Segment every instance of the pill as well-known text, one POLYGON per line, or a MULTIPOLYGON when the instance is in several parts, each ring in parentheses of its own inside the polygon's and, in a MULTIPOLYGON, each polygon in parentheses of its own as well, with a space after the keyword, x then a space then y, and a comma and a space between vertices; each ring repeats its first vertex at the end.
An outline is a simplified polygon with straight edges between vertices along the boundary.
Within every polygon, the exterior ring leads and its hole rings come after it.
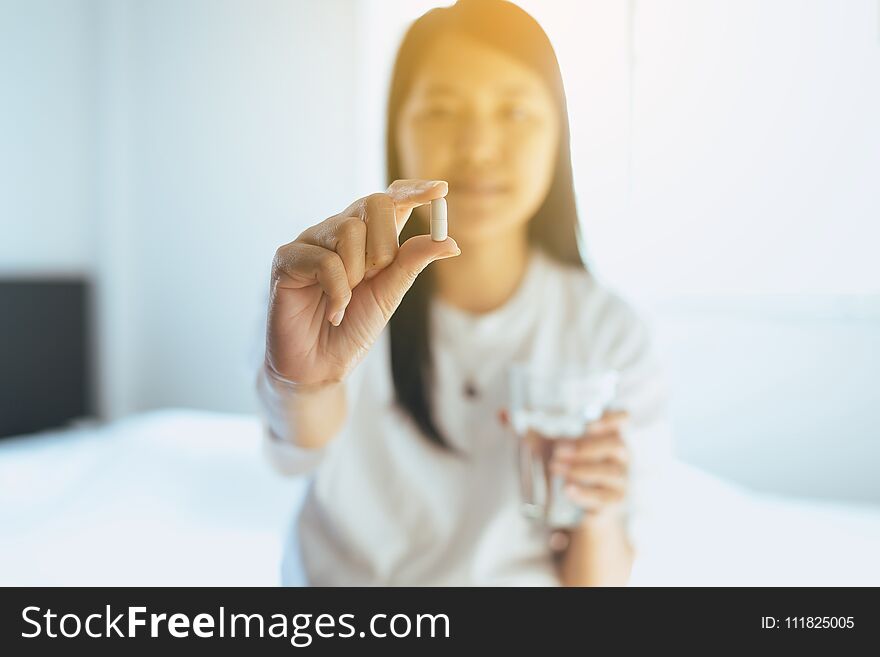
POLYGON ((431 201, 431 210, 430 227, 431 237, 433 241, 442 241, 446 240, 448 234, 447 211, 447 204, 445 198, 440 198, 431 201))

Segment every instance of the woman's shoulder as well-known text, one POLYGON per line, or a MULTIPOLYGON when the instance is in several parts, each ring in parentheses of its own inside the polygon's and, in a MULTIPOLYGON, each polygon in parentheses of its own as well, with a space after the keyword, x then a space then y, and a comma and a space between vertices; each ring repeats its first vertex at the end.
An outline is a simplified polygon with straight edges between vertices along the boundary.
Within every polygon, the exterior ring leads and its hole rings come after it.
POLYGON ((547 308, 547 314, 558 318, 560 334, 573 342, 569 345, 572 351, 585 350, 591 359, 598 359, 620 369, 641 368, 656 358, 650 324, 631 302, 618 292, 600 280, 586 268, 553 261, 548 255, 547 267, 552 273, 552 285, 556 292, 547 296, 545 302, 554 304, 555 308, 547 308))
POLYGON ((554 301, 563 304, 570 314, 569 320, 592 325, 614 326, 620 328, 644 329, 646 323, 634 306, 621 294, 600 280, 587 267, 561 262, 545 254, 541 254, 542 261, 550 276, 556 279, 552 285, 560 292, 554 301))

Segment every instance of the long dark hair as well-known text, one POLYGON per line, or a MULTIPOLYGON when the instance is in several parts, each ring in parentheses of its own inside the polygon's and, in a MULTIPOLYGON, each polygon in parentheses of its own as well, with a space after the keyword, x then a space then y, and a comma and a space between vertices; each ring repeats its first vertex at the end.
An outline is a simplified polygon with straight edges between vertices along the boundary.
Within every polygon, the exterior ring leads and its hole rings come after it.
MULTIPOLYGON (((544 202, 531 219, 528 228, 529 242, 557 261, 581 268, 586 268, 579 251, 579 225, 575 201, 570 151, 570 136, 566 100, 558 62, 549 39, 535 20, 522 9, 504 0, 459 0, 454 6, 430 10, 414 22, 406 34, 398 52, 392 75, 387 118, 387 175, 389 183, 401 177, 398 157, 396 126, 398 114, 421 63, 421 59, 440 35, 455 33, 470 36, 514 58, 539 73, 555 98, 560 118, 561 131, 553 181, 544 202)), ((428 310, 433 285, 430 267, 417 278, 390 321, 391 365, 396 401, 429 440, 441 446, 448 447, 434 419, 430 402, 434 371, 431 357, 428 310)), ((407 224, 400 238, 401 242, 424 230, 414 216, 407 224)))

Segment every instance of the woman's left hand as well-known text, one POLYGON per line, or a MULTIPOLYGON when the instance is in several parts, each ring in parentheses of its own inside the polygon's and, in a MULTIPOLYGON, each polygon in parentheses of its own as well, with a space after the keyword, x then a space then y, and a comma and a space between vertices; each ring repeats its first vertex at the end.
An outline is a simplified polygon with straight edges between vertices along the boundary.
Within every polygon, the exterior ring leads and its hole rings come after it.
POLYGON ((585 510, 582 527, 603 525, 620 519, 623 513, 623 504, 628 488, 629 455, 624 438, 629 416, 624 412, 607 412, 598 420, 590 424, 583 436, 572 440, 560 440, 556 442, 550 464, 551 471, 566 478, 565 493, 585 510))
MULTIPOLYGON (((576 439, 558 439, 554 441, 554 447, 549 466, 552 472, 564 476, 567 482, 565 490, 572 500, 584 508, 585 512, 581 527, 585 529, 609 524, 622 518, 624 507, 623 502, 628 491, 629 481, 629 453, 625 439, 629 417, 628 413, 621 411, 608 411, 598 420, 589 424, 584 434, 576 439)), ((498 418, 503 425, 510 428, 511 424, 508 410, 500 410, 498 418)), ((551 541, 554 545, 561 542, 555 539, 551 541)))

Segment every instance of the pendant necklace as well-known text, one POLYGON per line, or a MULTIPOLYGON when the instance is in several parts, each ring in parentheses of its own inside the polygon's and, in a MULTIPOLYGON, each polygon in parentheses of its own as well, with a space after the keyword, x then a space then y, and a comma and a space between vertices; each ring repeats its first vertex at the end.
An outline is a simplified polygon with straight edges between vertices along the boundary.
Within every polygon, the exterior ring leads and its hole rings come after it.
MULTIPOLYGON (((462 360, 468 361, 465 359, 460 359, 458 353, 455 353, 455 364, 458 370, 461 374, 461 389, 463 397, 468 400, 473 401, 477 400, 481 396, 480 386, 477 381, 476 371, 472 368, 467 368, 462 366, 462 360)), ((478 361, 475 357, 471 362, 478 361)))
POLYGON ((465 397, 469 399, 474 400, 479 397, 479 391, 476 386, 476 385, 470 377, 466 377, 464 382, 463 389, 463 393, 465 397))

